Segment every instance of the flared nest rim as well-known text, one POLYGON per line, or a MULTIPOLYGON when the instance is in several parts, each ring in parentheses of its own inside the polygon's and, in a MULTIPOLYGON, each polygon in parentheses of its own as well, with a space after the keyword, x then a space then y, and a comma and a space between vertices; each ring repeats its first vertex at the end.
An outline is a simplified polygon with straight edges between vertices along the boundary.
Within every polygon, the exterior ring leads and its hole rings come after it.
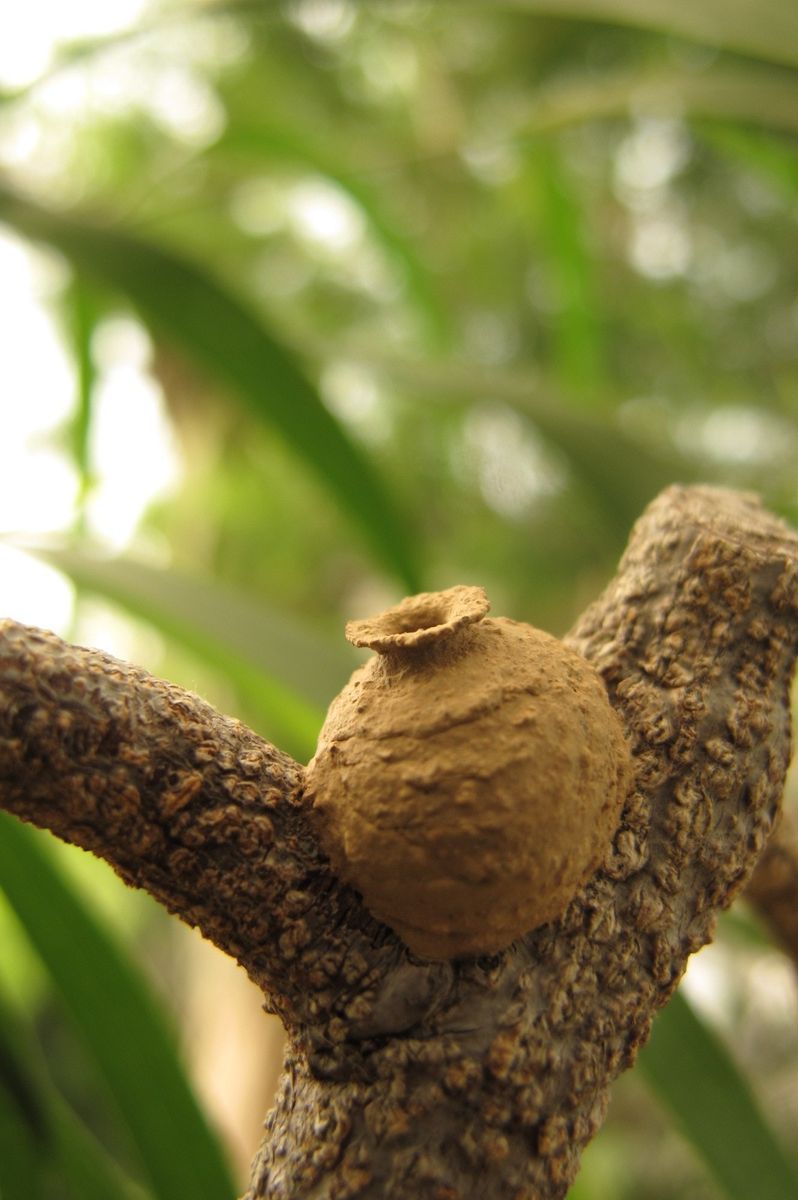
POLYGON ((466 627, 482 620, 489 611, 490 605, 484 588, 477 586, 459 585, 442 591, 421 593, 406 598, 396 605, 374 616, 347 623, 345 632, 348 641, 359 647, 368 647, 380 653, 389 653, 429 646, 450 638, 466 627))

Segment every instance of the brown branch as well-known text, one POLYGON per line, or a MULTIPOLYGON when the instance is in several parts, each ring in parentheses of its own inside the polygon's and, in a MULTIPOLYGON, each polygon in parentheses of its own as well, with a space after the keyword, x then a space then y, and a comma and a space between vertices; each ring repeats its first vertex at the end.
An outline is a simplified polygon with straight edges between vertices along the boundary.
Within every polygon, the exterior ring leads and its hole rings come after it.
POLYGON ((336 919, 341 890, 332 881, 298 802, 304 769, 235 720, 221 715, 198 697, 98 651, 70 646, 51 634, 6 621, 0 622, 0 806, 107 860, 127 883, 145 890, 236 959, 266 991, 286 1018, 295 1017, 307 995, 307 979, 292 969, 296 945, 316 937, 316 924, 336 919), (319 909, 320 880, 324 880, 325 902, 319 909))
POLYGON ((777 940, 798 968, 798 824, 784 813, 780 822, 757 865, 746 890, 746 898, 752 902, 771 930, 777 940))
POLYGON ((711 937, 715 911, 744 883, 764 845, 776 815, 789 752, 788 685, 798 645, 796 594, 798 538, 749 498, 711 489, 669 489, 638 522, 616 579, 568 639, 600 670, 630 740, 637 770, 608 859, 558 921, 526 935, 496 957, 433 963, 416 958, 332 878, 312 838, 297 765, 198 700, 100 655, 68 649, 51 637, 7 627, 0 656, 0 804, 106 856, 128 880, 146 887, 238 957, 265 987, 290 1028, 288 1065, 263 1147, 254 1164, 248 1200, 555 1200, 565 1195, 584 1145, 601 1123, 611 1080, 632 1061, 658 1007, 669 998, 690 953, 711 937))

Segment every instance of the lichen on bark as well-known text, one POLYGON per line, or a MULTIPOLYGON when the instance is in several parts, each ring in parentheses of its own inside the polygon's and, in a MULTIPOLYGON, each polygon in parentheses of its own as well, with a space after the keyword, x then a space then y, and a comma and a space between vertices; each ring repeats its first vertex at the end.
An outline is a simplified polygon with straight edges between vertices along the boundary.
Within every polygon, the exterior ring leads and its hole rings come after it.
POLYGON ((127 882, 144 888, 242 963, 289 1028, 289 1048, 282 1083, 252 1174, 246 1200, 555 1200, 565 1195, 587 1141, 601 1124, 612 1079, 633 1061, 657 1010, 673 992, 689 955, 712 936, 715 915, 744 884, 765 846, 778 810, 789 753, 788 688, 798 645, 798 538, 749 496, 708 488, 671 488, 655 501, 636 525, 616 578, 565 640, 599 670, 632 749, 634 776, 608 856, 558 919, 520 938, 494 956, 433 962, 414 956, 333 873, 316 837, 300 765, 194 696, 103 655, 6 621, 0 629, 0 806, 106 858, 127 882))

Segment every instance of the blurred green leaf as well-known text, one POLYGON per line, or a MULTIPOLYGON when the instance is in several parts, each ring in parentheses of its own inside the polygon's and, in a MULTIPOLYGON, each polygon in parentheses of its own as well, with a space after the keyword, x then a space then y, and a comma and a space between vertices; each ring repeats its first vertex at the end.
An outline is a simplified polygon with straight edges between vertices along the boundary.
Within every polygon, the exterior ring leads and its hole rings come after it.
POLYGON ((4 1004, 0 1003, 0 1197, 4 1200, 21 1200, 29 1195, 40 1196, 54 1149, 43 1108, 30 1078, 29 1065, 22 1057, 14 1026, 4 1004))
MULTIPOLYGON (((30 1030, 20 1014, 4 995, 0 994, 0 1091, 5 1090, 7 1103, 15 1109, 9 1123, 17 1133, 15 1147, 8 1157, 26 1153, 26 1144, 34 1144, 36 1169, 30 1172, 35 1178, 27 1186, 35 1188, 40 1169, 48 1170, 63 1184, 72 1200, 147 1200, 145 1193, 131 1184, 89 1131, 81 1123, 49 1079, 30 1030), (27 1127, 24 1135, 20 1131, 20 1125, 27 1127)), ((3 1168, 0 1164, 0 1196, 7 1196, 2 1187, 3 1168)), ((3 1120, 0 1116, 0 1142, 3 1120)))
POLYGON ((44 1187, 45 1181, 42 1177, 42 1164, 40 1151, 14 1095, 7 1087, 7 1082, 0 1070, 0 1199, 5 1200, 44 1200, 44 1187))
MULTIPOLYGON (((599 21, 661 31, 713 46, 721 46, 768 60, 798 63, 798 10, 780 0, 705 0, 699 3, 686 0, 543 0, 471 0, 470 7, 492 10, 499 8, 519 10, 578 20, 599 21)), ((220 15, 236 12, 264 17, 263 0, 216 0, 207 9, 220 15)), ((467 7, 459 0, 457 7, 467 7)))
POLYGON ((525 11, 570 18, 624 24, 673 34, 711 46, 722 47, 771 61, 798 65, 798 7, 780 0, 684 0, 594 0, 505 0, 505 6, 525 11))
POLYGON ((173 570, 162 570, 124 559, 109 559, 66 547, 23 545, 25 549, 66 573, 80 589, 111 599, 133 615, 144 619, 220 673, 234 686, 261 733, 304 762, 313 752, 326 708, 357 663, 342 637, 339 643, 215 580, 190 577, 173 570))
POLYGON ((59 1096, 54 1094, 51 1100, 52 1109, 51 1120, 60 1155, 60 1172, 70 1191, 71 1200, 151 1200, 152 1194, 128 1179, 59 1096))
POLYGON ((370 460, 327 409, 290 352, 267 331, 261 320, 240 300, 195 263, 133 235, 40 206, 6 188, 0 186, 0 219, 28 237, 49 243, 65 255, 78 273, 122 292, 156 330, 178 342, 185 351, 243 399, 257 419, 277 429, 355 523, 369 543, 377 559, 396 574, 412 592, 420 589, 419 570, 413 542, 370 460))
POLYGON ((550 281, 558 301, 558 310, 552 333, 553 342, 554 376, 566 394, 592 404, 605 390, 603 343, 599 320, 602 307, 596 294, 593 273, 593 257, 588 253, 583 227, 584 213, 558 147, 539 138, 527 153, 530 188, 537 192, 540 211, 538 255, 549 262, 550 281))
POLYGON ((102 312, 93 290, 81 279, 75 278, 64 292, 61 305, 65 328, 74 357, 77 391, 77 401, 69 428, 69 446, 79 479, 77 531, 82 529, 85 504, 93 482, 90 467, 90 435, 97 373, 92 354, 92 339, 102 312))
POLYGON ((560 79, 539 91, 525 121, 520 123, 520 130, 532 133, 551 132, 573 125, 599 119, 636 113, 658 116, 726 118, 798 132, 798 78, 793 71, 779 70, 754 63, 723 63, 692 70, 669 67, 650 67, 586 78, 581 75, 560 79))
MULTIPOLYGON (((548 389, 529 374, 457 362, 434 362, 411 359, 373 347, 351 342, 345 344, 346 357, 361 362, 426 394, 431 393, 441 402, 490 399, 504 402, 530 419, 543 437, 560 450, 571 465, 580 484, 585 485, 596 508, 610 518, 617 531, 625 536, 632 521, 658 492, 675 481, 688 482, 695 477, 695 468, 665 444, 656 450, 626 434, 618 425, 613 411, 596 414, 548 389)), ((315 353, 322 355, 329 351, 325 343, 316 342, 315 353)))
POLYGON ((745 899, 745 892, 731 908, 720 914, 716 937, 728 941, 731 945, 760 951, 773 945, 773 939, 767 932, 762 920, 752 906, 745 899))
POLYGON ((218 1145, 196 1103, 178 1061, 171 1038, 147 985, 63 878, 39 836, 9 815, 0 813, 0 883, 30 939, 49 970, 52 980, 136 1147, 156 1200, 232 1200, 235 1190, 218 1145))
POLYGON ((333 182, 355 202, 366 218, 373 236, 401 272, 409 303, 423 322, 431 347, 441 347, 449 342, 451 333, 447 313, 438 296, 428 269, 412 242, 402 231, 398 220, 389 213, 387 203, 379 188, 370 184, 364 170, 347 170, 338 157, 314 142, 309 132, 264 124, 250 125, 239 121, 229 127, 208 152, 209 157, 232 156, 248 162, 270 163, 280 161, 310 169, 333 182))
POLYGON ((591 1191, 587 1184, 578 1177, 569 1189, 567 1195, 567 1200, 593 1200, 593 1196, 591 1191))
MULTIPOLYGON (((762 131, 745 128, 725 122, 700 122, 696 130, 711 148, 735 164, 751 170, 776 187, 781 194, 792 202, 798 194, 798 154, 795 143, 762 131)), ((796 127, 798 130, 798 115, 796 115, 796 127)))
POLYGON ((716 1034, 700 1019, 680 992, 676 994, 655 1020, 651 1039, 639 1054, 638 1065, 642 1073, 729 1200, 794 1200, 798 1193, 798 1166, 789 1159, 762 1115, 746 1081, 716 1034))
POLYGON ((14 1019, 9 1005, 0 996, 0 1084, 16 1107, 20 1121, 26 1126, 29 1138, 35 1143, 46 1143, 48 1139, 47 1121, 36 1089, 29 1078, 30 1059, 21 1057, 20 1050, 25 1044, 20 1038, 19 1022, 14 1019))

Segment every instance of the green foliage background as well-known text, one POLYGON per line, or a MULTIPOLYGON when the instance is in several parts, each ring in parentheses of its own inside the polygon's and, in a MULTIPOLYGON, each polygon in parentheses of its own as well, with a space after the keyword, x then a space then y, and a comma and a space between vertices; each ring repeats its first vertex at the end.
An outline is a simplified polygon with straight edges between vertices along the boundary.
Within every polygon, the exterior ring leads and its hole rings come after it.
MULTIPOLYGON (((353 663, 340 635, 343 622, 416 590, 480 581, 497 611, 561 632, 608 577, 640 509, 668 482, 708 481, 759 490, 772 508, 798 521, 798 317, 796 235, 798 184, 798 11, 781 0, 600 0, 488 3, 302 1, 230 3, 156 4, 137 31, 103 43, 69 46, 47 80, 1 98, 0 141, 25 117, 39 121, 60 147, 56 166, 0 173, 0 221, 33 244, 55 249, 69 268, 54 302, 75 362, 75 410, 60 442, 83 480, 73 536, 38 549, 88 596, 100 596, 165 635, 169 653, 160 670, 195 685, 198 670, 211 695, 297 757, 310 756, 321 714, 353 663), (168 546, 169 568, 103 557, 91 540, 97 330, 116 313, 136 313, 154 340, 152 362, 185 463, 182 488, 148 513, 141 537, 168 546), (177 65, 191 75, 205 120, 168 123, 144 99, 113 115, 91 101, 62 127, 40 96, 59 74, 101 72, 114 63, 148 78, 177 65)), ((229 1197, 234 1185, 182 1079, 165 1020, 148 998, 124 1048, 100 1019, 110 996, 131 996, 133 970, 81 906, 63 902, 63 936, 47 940, 47 890, 29 885, 35 873, 61 887, 48 850, 7 823, 0 826, 0 881, 51 981, 29 1020, 12 997, 0 998, 0 1197, 229 1197), (38 1047, 46 1022, 63 1023, 88 1079, 80 1104, 38 1047), (169 1087, 171 1119, 146 1120, 162 1089, 169 1087), (64 941, 88 947, 86 961, 63 960, 64 941), (184 1146, 185 1174, 171 1172, 173 1138, 184 1146)), ((798 1121, 798 1032, 758 1017, 743 983, 779 956, 743 910, 723 925, 732 1015, 719 1040, 682 1001, 665 1015, 639 1070, 618 1086, 612 1119, 587 1156, 574 1199, 783 1198, 798 1195, 792 1142, 798 1121)), ((14 380, 2 379, 3 404, 13 404, 14 380)))

